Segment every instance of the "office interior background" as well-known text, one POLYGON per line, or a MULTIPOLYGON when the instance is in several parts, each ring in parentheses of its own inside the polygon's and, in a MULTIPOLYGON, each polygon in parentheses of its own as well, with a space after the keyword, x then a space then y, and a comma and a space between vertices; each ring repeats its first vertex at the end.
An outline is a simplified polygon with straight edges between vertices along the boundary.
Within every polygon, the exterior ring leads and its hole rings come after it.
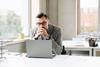
POLYGON ((98 0, 0 0, 0 39, 14 39, 19 38, 19 34, 24 34, 25 37, 31 36, 30 35, 31 30, 35 27, 35 18, 38 13, 43 12, 47 14, 49 18, 51 24, 53 24, 60 27, 62 31, 62 40, 71 40, 75 37, 76 37, 81 34, 90 33, 99 33, 100 31, 100 1, 98 0))
POLYGON ((98 32, 100 31, 99 24, 100 26, 99 20, 100 22, 99 17, 100 11, 99 6, 100 8, 99 0, 7 0, 9 1, 4 0, 0 0, 0 31, 0 37, 3 38, 12 38, 16 36, 21 32, 25 34, 25 36, 29 36, 31 29, 35 26, 34 24, 35 18, 38 13, 43 12, 47 14, 49 18, 50 22, 51 23, 60 27, 62 31, 62 35, 64 40, 67 39, 71 39, 76 36, 80 34, 80 33, 89 32, 98 32))

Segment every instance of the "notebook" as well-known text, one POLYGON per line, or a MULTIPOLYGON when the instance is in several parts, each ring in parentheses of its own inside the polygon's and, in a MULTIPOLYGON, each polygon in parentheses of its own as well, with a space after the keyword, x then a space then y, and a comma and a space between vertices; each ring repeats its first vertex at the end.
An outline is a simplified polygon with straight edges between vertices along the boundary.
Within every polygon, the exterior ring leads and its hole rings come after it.
POLYGON ((52 53, 52 47, 53 41, 51 40, 27 40, 26 43, 26 47, 27 57, 32 58, 52 58, 57 54, 52 53))

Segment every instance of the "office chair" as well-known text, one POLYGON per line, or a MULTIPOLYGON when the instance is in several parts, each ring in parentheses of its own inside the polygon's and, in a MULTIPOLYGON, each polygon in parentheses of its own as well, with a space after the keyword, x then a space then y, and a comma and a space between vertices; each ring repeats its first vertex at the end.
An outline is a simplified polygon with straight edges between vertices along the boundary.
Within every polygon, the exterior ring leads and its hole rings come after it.
POLYGON ((64 46, 63 47, 61 54, 62 55, 66 55, 67 54, 64 46))

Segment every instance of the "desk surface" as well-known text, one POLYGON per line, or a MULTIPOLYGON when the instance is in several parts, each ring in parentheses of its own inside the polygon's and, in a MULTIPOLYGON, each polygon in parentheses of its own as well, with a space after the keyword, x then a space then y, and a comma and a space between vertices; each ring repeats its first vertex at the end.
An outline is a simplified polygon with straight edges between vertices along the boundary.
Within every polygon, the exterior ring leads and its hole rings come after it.
POLYGON ((96 49, 100 48, 100 42, 97 42, 98 46, 99 47, 89 47, 89 45, 88 41, 76 41, 68 40, 64 40, 66 41, 62 41, 62 43, 65 47, 70 48, 70 47, 79 48, 98 48, 96 49))
POLYGON ((66 40, 61 43, 66 47, 77 47, 86 48, 90 48, 88 42, 84 41, 76 41, 66 40))
POLYGON ((7 57, 6 60, 0 61, 0 67, 100 67, 100 57, 92 57, 84 56, 86 57, 80 56, 73 56, 63 55, 59 55, 51 59, 41 58, 28 58, 24 56, 11 56, 11 55, 7 57))

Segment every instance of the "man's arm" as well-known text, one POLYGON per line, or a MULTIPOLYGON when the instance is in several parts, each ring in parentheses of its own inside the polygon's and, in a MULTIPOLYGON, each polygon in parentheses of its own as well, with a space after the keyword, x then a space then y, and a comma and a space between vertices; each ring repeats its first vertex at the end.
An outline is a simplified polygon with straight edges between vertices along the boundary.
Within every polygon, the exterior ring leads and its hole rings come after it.
MULTIPOLYGON (((55 54, 61 54, 62 50, 61 35, 61 31, 60 28, 57 28, 53 30, 52 34, 47 37, 44 38, 47 40, 52 40, 53 41, 53 45, 52 48, 53 46, 53 51, 57 53, 55 54)), ((36 35, 36 31, 38 30, 34 29, 32 32, 31 36, 34 40, 38 40, 38 37, 36 35)))
POLYGON ((53 50, 55 50, 56 54, 61 54, 62 50, 62 46, 61 37, 61 32, 60 28, 56 28, 55 30, 54 28, 53 34, 52 32, 51 38, 54 42, 52 43, 54 43, 53 46, 53 50))
POLYGON ((31 31, 30 36, 31 38, 35 40, 39 39, 38 38, 36 35, 37 28, 35 28, 31 31))

